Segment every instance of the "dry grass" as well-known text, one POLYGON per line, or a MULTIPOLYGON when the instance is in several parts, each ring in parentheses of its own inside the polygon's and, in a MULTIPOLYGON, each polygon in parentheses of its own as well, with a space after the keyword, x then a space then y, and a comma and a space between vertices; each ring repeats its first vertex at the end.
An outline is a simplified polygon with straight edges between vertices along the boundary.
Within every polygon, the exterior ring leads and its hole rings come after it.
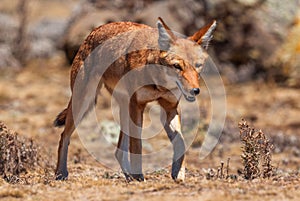
MULTIPOLYGON (((4 180, 0 180, 0 200, 9 200, 89 200, 188 200, 262 200, 296 200, 300 197, 299 186, 300 179, 299 175, 300 163, 299 157, 289 153, 290 141, 281 144, 282 152, 272 154, 272 165, 275 164, 278 174, 269 178, 259 177, 250 181, 237 173, 238 169, 243 169, 238 131, 235 118, 228 122, 234 129, 237 140, 228 139, 220 142, 218 146, 212 154, 201 162, 199 158, 199 147, 190 147, 187 156, 187 175, 185 183, 174 183, 170 176, 170 167, 166 167, 155 172, 149 172, 145 174, 147 181, 142 183, 135 182, 127 184, 121 172, 113 171, 103 167, 89 155, 76 134, 72 136, 68 163, 70 176, 68 181, 62 182, 54 180, 54 170, 56 159, 56 150, 61 130, 52 128, 53 119, 67 103, 69 95, 69 74, 68 69, 61 68, 61 63, 54 64, 50 62, 43 62, 43 69, 39 63, 26 68, 22 71, 9 77, 3 75, 0 80, 1 92, 8 99, 1 102, 1 118, 11 129, 19 131, 18 140, 25 135, 28 139, 33 138, 34 142, 48 151, 38 149, 38 154, 42 154, 42 164, 19 174, 13 185, 4 180), (212 176, 208 179, 207 172, 210 168, 212 176), (230 158, 229 164, 226 158, 230 158)), ((275 128, 279 130, 291 129, 289 133, 294 133, 295 138, 299 139, 295 127, 288 127, 291 121, 297 123, 298 113, 298 95, 291 89, 280 88, 271 90, 265 86, 259 86, 259 92, 255 84, 245 86, 239 85, 228 94, 228 110, 230 115, 237 114, 242 116, 252 113, 258 116, 255 124, 262 128, 275 128), (275 127, 282 116, 278 115, 271 120, 265 116, 273 114, 274 108, 282 114, 283 108, 289 115, 280 127, 275 127), (247 93, 240 95, 240 91, 247 93), (268 92, 270 96, 264 96, 268 92), (246 108, 241 112, 240 108, 246 108), (294 106, 288 103, 295 103, 294 106), (270 99, 277 100, 272 102, 270 99)), ((101 107, 101 116, 111 115, 111 107, 101 107)), ((293 140, 293 147, 297 147, 298 140, 293 140)), ((271 134, 270 139, 274 141, 272 132, 267 131, 271 134)), ((198 139, 200 144, 203 139, 198 139)), ((284 136, 285 140, 290 136, 284 136)), ((227 131, 232 132, 232 128, 227 131)))
MULTIPOLYGON (((0 100, 1 118, 12 130, 6 128, 1 130, 1 142, 0 169, 1 173, 0 182, 0 200, 6 201, 17 200, 108 200, 186 200, 213 200, 217 201, 246 200, 299 200, 300 194, 299 188, 300 178, 299 135, 300 94, 296 89, 273 87, 260 83, 254 83, 226 86, 228 105, 227 111, 230 121, 227 121, 227 133, 222 134, 226 140, 221 140, 218 146, 210 156, 200 162, 198 150, 202 143, 207 126, 206 122, 201 122, 200 134, 187 153, 187 173, 185 183, 174 183, 170 176, 170 167, 165 167, 154 172, 145 173, 146 182, 133 182, 128 184, 120 172, 110 170, 102 166, 90 156, 76 134, 73 134, 69 152, 69 180, 63 182, 54 180, 54 171, 56 159, 56 150, 61 130, 52 128, 53 118, 65 107, 70 96, 69 83, 69 70, 63 67, 65 63, 54 58, 50 60, 34 61, 20 72, 7 75, 0 72, 0 100), (251 180, 245 179, 243 174, 244 166, 243 161, 240 157, 241 153, 240 144, 238 140, 238 129, 235 122, 242 116, 252 119, 257 127, 264 128, 264 132, 272 134, 269 138, 279 151, 271 154, 271 144, 266 138, 262 138, 262 142, 254 144, 260 152, 254 159, 260 157, 259 168, 259 176, 251 180), (277 172, 274 176, 271 170, 275 163, 277 172), (242 169, 242 174, 238 174, 238 169, 242 169), (270 128, 278 133, 269 132, 270 128), (18 131, 18 136, 13 130, 18 131)), ((72 8, 70 1, 65 1, 63 7, 59 1, 42 1, 32 0, 29 4, 31 11, 28 17, 30 22, 35 22, 44 17, 54 16, 59 18, 68 17, 72 8)), ((6 10, 17 16, 16 10, 19 0, 3 0, 0 4, 0 11, 6 10)), ((111 114, 110 107, 102 107, 100 115, 106 117, 111 114)), ((210 107, 202 103, 210 100, 202 93, 200 97, 201 107, 210 107)), ((108 100, 102 99, 104 105, 108 100)))

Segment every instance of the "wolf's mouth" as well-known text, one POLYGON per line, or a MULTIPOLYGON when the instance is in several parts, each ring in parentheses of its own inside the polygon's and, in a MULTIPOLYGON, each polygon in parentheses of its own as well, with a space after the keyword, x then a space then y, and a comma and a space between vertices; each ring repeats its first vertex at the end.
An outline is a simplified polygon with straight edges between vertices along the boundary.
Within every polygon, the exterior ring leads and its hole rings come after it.
POLYGON ((196 100, 195 95, 189 93, 185 91, 180 83, 176 81, 176 83, 178 87, 181 91, 187 101, 192 102, 194 102, 196 100))

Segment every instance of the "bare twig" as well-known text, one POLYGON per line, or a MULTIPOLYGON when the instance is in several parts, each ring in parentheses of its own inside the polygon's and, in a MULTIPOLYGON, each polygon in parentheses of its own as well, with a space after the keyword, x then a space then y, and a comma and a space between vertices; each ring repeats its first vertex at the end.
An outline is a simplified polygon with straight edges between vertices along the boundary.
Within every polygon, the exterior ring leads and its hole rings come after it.
POLYGON ((230 158, 228 158, 227 161, 226 174, 226 178, 230 177, 229 176, 229 168, 230 158))
POLYGON ((223 171, 224 169, 224 163, 225 162, 221 161, 220 174, 220 178, 223 179, 224 177, 223 171))
POLYGON ((14 53, 15 57, 19 60, 20 63, 24 65, 27 57, 28 44, 26 30, 27 30, 28 16, 28 4, 29 0, 20 0, 19 3, 17 10, 19 17, 20 24, 19 25, 17 37, 15 41, 14 53))

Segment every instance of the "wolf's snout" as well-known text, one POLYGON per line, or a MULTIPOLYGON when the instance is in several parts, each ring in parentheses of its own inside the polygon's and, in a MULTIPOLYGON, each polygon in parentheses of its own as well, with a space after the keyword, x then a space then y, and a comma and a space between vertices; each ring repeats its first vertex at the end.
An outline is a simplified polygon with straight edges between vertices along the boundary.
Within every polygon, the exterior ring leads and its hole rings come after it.
POLYGON ((189 92, 194 95, 198 95, 200 92, 200 88, 194 88, 189 92))

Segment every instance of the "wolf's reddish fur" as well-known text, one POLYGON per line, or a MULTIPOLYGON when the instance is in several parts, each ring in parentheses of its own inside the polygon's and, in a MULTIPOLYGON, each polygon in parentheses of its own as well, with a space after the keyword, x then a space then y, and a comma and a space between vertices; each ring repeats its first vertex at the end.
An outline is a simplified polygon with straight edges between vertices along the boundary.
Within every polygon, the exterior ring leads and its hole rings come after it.
MULTIPOLYGON (((71 135, 75 128, 72 107, 72 98, 74 98, 74 87, 76 80, 87 79, 89 73, 95 66, 84 65, 84 61, 87 59, 91 52, 111 38, 117 37, 117 43, 110 43, 106 47, 112 56, 120 54, 123 55, 109 66, 97 84, 99 89, 104 85, 112 94, 120 80, 127 72, 132 71, 138 68, 143 70, 145 65, 149 64, 166 66, 168 70, 163 70, 154 76, 153 73, 149 73, 145 72, 139 79, 149 79, 155 83, 158 80, 166 83, 166 87, 154 84, 141 87, 133 93, 131 97, 126 97, 130 95, 129 90, 137 86, 139 80, 132 80, 124 85, 123 92, 114 94, 115 97, 120 107, 120 117, 121 129, 116 157, 119 162, 123 172, 128 180, 135 179, 140 181, 144 180, 142 172, 142 157, 141 130, 143 119, 143 112, 147 103, 156 100, 162 107, 167 115, 164 127, 173 145, 174 153, 172 168, 172 175, 173 179, 184 180, 184 155, 185 147, 181 132, 179 113, 177 109, 178 103, 178 96, 183 95, 189 101, 195 101, 195 95, 199 95, 199 74, 202 68, 204 62, 208 55, 205 50, 211 37, 213 31, 216 25, 215 21, 206 26, 189 38, 181 38, 175 35, 165 23, 159 18, 156 29, 145 25, 131 22, 117 22, 103 25, 93 30, 81 46, 73 62, 71 72, 71 88, 73 95, 70 100, 67 108, 60 113, 55 121, 55 126, 60 126, 65 125, 64 131, 62 132, 58 151, 58 157, 56 173, 56 179, 66 179, 68 175, 67 166, 67 161, 68 147, 71 135), (125 52, 135 47, 140 49, 137 51, 125 52), (135 125, 134 127, 128 121, 129 117, 135 125), (128 150, 130 154, 130 161, 127 155, 128 150)), ((99 60, 106 59, 99 55, 99 60)), ((85 113, 91 108, 87 107, 85 113)))

